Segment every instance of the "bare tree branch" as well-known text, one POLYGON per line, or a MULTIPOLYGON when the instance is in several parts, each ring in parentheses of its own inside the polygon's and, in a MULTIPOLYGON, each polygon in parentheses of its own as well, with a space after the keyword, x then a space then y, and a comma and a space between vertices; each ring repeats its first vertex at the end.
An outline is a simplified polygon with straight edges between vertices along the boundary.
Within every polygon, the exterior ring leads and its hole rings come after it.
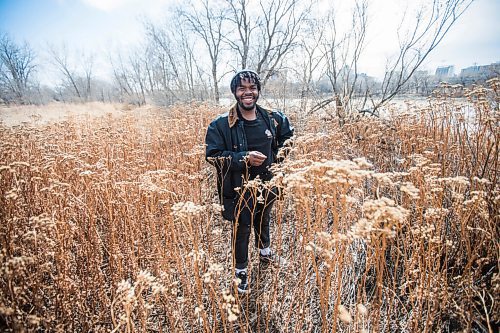
POLYGON ((27 96, 36 66, 34 61, 36 56, 27 43, 21 46, 16 45, 7 35, 0 35, 0 98, 7 102, 13 102, 28 103, 27 96))
POLYGON ((223 7, 219 7, 207 0, 202 0, 201 3, 202 9, 196 8, 195 4, 192 1, 188 9, 184 7, 178 9, 180 16, 184 17, 192 30, 195 33, 201 38, 207 48, 211 63, 211 75, 213 87, 214 99, 217 104, 220 100, 219 83, 218 67, 222 50, 222 42, 224 38, 225 32, 223 29, 223 22, 225 21, 226 13, 226 9, 223 7))
POLYGON ((363 55, 367 28, 367 18, 368 0, 358 0, 353 11, 352 30, 342 35, 338 34, 334 12, 330 12, 327 17, 330 24, 331 38, 327 40, 323 46, 323 50, 327 62, 325 74, 330 81, 334 97, 327 98, 313 107, 311 113, 324 108, 334 101, 339 118, 347 116, 355 111, 377 115, 381 107, 402 91, 427 57, 441 42, 450 29, 474 0, 433 0, 429 7, 419 4, 412 23, 410 12, 405 12, 397 32, 399 43, 399 49, 394 59, 387 62, 386 72, 379 91, 371 87, 367 75, 363 75, 364 79, 360 81, 359 62, 363 55), (367 100, 371 101, 371 108, 366 108, 367 100))

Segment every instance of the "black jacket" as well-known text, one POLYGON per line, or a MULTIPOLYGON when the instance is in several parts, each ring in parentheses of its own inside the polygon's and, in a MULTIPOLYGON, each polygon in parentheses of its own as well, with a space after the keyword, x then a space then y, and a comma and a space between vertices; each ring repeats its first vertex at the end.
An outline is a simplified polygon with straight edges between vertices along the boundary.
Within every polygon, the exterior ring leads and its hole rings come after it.
MULTIPOLYGON (((235 104, 228 112, 217 117, 209 126, 207 132, 205 141, 206 145, 206 159, 217 168, 217 185, 220 202, 224 207, 223 217, 229 220, 233 219, 234 204, 238 194, 238 192, 234 189, 242 186, 242 175, 246 173, 247 166, 244 159, 248 152, 247 143, 243 121, 238 120, 237 107, 235 104)), ((273 154, 271 163, 280 162, 277 158, 279 149, 284 148, 285 141, 292 138, 294 130, 290 124, 288 119, 281 111, 269 111, 257 105, 257 110, 265 121, 273 136, 272 148, 273 154)))

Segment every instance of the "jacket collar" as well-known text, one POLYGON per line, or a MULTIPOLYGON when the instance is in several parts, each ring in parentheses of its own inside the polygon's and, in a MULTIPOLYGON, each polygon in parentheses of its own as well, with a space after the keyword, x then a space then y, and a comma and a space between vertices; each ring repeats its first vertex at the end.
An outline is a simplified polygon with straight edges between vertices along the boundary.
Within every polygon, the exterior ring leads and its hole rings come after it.
POLYGON ((237 103, 236 103, 232 105, 229 111, 228 116, 229 127, 232 128, 236 123, 239 118, 238 116, 237 109, 237 103))
MULTIPOLYGON (((239 119, 237 109, 237 103, 236 103, 232 105, 228 113, 228 119, 229 127, 231 128, 236 124, 239 119)), ((272 111, 263 108, 258 105, 256 107, 256 111, 259 112, 264 115, 266 112, 269 113, 272 111)))

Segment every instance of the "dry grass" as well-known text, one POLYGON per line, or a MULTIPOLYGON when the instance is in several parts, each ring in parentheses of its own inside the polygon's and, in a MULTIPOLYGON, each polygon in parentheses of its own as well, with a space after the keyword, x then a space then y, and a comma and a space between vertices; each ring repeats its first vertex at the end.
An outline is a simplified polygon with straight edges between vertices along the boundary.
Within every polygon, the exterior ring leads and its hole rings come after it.
POLYGON ((215 193, 214 169, 204 161, 204 134, 209 121, 223 110, 205 105, 179 106, 164 110, 159 109, 122 111, 119 116, 83 117, 37 126, 1 127, 0 206, 0 329, 10 331, 219 332, 239 331, 268 332, 493 331, 499 320, 499 189, 498 180, 499 108, 499 80, 492 80, 488 88, 477 87, 469 93, 468 109, 452 100, 453 87, 446 87, 423 108, 411 105, 385 120, 354 119, 340 129, 336 123, 312 117, 301 122, 292 114, 298 135, 291 155, 278 171, 273 184, 284 187, 284 200, 276 205, 272 232, 274 248, 289 261, 287 267, 260 268, 255 251, 251 251, 250 272, 252 292, 241 298, 233 293, 229 225, 221 219, 215 193))

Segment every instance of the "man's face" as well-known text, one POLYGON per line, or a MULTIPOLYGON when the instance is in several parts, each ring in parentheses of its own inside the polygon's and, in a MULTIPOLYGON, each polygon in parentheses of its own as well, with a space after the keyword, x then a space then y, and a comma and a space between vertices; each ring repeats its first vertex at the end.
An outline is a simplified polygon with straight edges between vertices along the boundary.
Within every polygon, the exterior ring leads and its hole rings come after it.
POLYGON ((259 93, 258 89, 257 84, 253 82, 246 79, 242 79, 240 85, 236 89, 235 96, 238 104, 240 108, 244 110, 249 111, 253 110, 259 97, 259 93))

